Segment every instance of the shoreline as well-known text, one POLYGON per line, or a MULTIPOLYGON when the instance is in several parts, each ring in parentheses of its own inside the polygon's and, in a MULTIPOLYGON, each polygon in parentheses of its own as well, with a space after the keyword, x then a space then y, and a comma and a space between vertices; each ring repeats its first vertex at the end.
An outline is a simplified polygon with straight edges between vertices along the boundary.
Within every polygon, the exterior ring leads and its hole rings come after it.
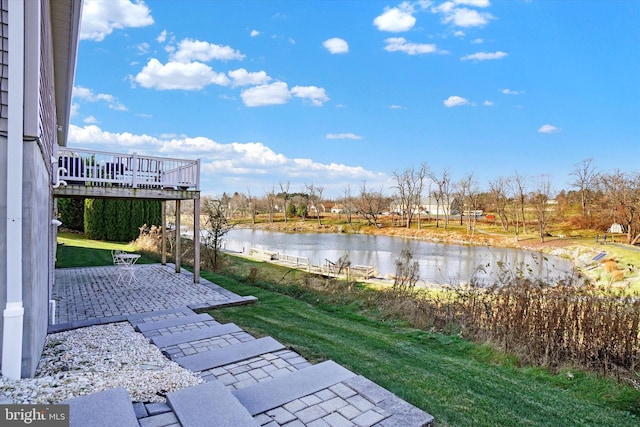
MULTIPOLYGON (((391 226, 387 225, 380 227, 318 224, 314 219, 305 221, 296 221, 249 224, 245 223, 237 224, 235 227, 287 233, 335 233, 370 234, 429 241, 436 243, 459 245, 474 245, 527 250, 560 257, 571 260, 574 264, 578 275, 598 285, 622 288, 634 286, 640 287, 640 276, 633 274, 627 275, 626 269, 617 269, 623 276, 615 280, 609 279, 604 281, 610 273, 611 257, 605 259, 594 266, 593 258, 606 247, 598 248, 585 242, 586 237, 557 235, 551 236, 543 242, 536 238, 529 235, 517 241, 513 237, 477 229, 473 235, 464 234, 454 229, 434 229, 432 223, 420 229, 391 226), (610 261, 610 266, 603 265, 606 260, 610 261)), ((633 251, 634 249, 615 245, 618 249, 633 251)), ((381 278, 377 278, 376 282, 380 282, 381 278)))

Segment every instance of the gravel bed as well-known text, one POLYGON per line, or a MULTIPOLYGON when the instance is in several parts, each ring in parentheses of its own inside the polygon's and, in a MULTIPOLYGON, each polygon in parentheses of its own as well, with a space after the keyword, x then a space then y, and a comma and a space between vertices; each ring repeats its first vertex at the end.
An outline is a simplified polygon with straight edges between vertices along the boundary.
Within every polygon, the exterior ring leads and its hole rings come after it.
POLYGON ((0 376, 0 403, 41 404, 50 404, 115 387, 125 387, 134 402, 165 402, 166 393, 195 385, 202 382, 200 378, 168 359, 140 333, 136 333, 128 322, 90 327, 48 335, 42 357, 34 378, 17 380, 10 380, 0 376))

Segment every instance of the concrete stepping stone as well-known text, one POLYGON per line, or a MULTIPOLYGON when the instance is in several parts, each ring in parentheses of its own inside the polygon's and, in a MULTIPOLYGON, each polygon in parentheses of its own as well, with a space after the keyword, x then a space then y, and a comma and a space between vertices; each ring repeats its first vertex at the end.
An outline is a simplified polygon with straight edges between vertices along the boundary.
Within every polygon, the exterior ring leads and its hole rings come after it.
POLYGON ((435 422, 434 417, 411 404, 401 399, 394 394, 366 378, 360 375, 347 379, 343 383, 380 408, 392 415, 383 422, 384 427, 432 427, 435 422))
POLYGON ((97 427, 140 427, 128 393, 125 388, 120 387, 72 399, 60 403, 69 404, 70 416, 70 427, 84 427, 88 426, 97 427))
POLYGON ((218 367, 248 359, 268 353, 284 349, 283 345, 271 337, 261 338, 237 344, 174 359, 179 365, 194 372, 202 371, 218 367))
POLYGON ((156 321, 142 323, 135 326, 136 330, 143 333, 159 329, 166 328, 188 324, 206 321, 210 321, 214 320, 211 316, 205 313, 202 313, 174 318, 164 319, 156 321))
POLYGON ((170 315, 181 316, 193 315, 196 314, 194 311, 186 307, 180 308, 173 308, 161 310, 140 313, 128 314, 127 319, 134 327, 139 324, 144 323, 150 321, 149 319, 170 315))
POLYGON ((241 426, 251 427, 259 425, 241 404, 226 388, 222 383, 215 381, 202 384, 167 394, 167 401, 172 408, 181 425, 191 427, 236 427, 241 426))
POLYGON ((155 337, 151 339, 151 343, 162 349, 174 345, 202 340, 228 334, 242 331, 242 329, 233 323, 229 323, 227 324, 216 325, 201 329, 184 331, 169 335, 155 337))
POLYGON ((356 376, 354 373, 332 361, 326 361, 298 371, 241 389, 231 392, 253 416, 283 405, 294 400, 319 391, 356 376))

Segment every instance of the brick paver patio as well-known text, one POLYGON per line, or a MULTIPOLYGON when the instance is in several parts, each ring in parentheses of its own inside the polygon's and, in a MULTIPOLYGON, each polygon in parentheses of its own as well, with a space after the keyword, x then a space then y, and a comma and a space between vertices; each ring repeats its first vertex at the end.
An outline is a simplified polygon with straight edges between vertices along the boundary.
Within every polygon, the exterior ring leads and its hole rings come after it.
POLYGON ((180 307, 188 307, 194 309, 201 309, 250 302, 254 297, 241 297, 202 278, 198 284, 193 283, 193 275, 185 269, 176 274, 174 265, 145 264, 134 267, 136 280, 129 284, 123 282, 117 283, 118 274, 116 266, 59 269, 55 269, 55 283, 52 297, 56 302, 56 321, 53 330, 124 320, 126 315, 180 307))

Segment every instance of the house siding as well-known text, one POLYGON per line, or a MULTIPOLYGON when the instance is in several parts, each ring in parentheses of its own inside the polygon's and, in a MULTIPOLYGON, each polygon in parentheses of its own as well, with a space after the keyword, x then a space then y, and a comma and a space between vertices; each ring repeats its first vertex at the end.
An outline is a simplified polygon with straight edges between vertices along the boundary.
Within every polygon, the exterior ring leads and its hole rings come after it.
POLYGON ((0 46, 1 50, 0 79, 0 132, 7 132, 7 117, 8 95, 8 82, 7 78, 8 70, 8 15, 7 6, 8 0, 0 0, 0 16, 1 20, 0 25, 0 46))
MULTIPOLYGON (((11 178, 22 187, 22 294, 24 310, 22 361, 22 377, 34 376, 46 338, 49 317, 48 308, 54 271, 52 251, 55 247, 55 236, 51 221, 53 209, 51 156, 56 139, 56 114, 53 90, 52 40, 48 0, 25 3, 25 34, 30 35, 25 38, 25 80, 23 160, 22 181, 7 176, 7 95, 8 85, 6 69, 8 65, 7 38, 8 0, 0 0, 2 39, 2 72, 0 76, 1 107, 0 112, 0 198, 0 236, 6 236, 7 216, 7 189, 5 183, 11 178), (40 38, 31 36, 40 33, 40 38)), ((3 237, 0 246, 0 310, 6 307, 6 287, 7 269, 13 267, 7 265, 7 251, 12 249, 3 237)), ((2 319, 0 315, 0 342, 3 329, 2 319)))
MULTIPOLYGON (((0 83, 0 183, 7 183, 7 139, 6 135, 7 129, 8 83, 7 79, 8 57, 8 19, 7 6, 8 0, 0 0, 0 42, 1 46, 0 83)), ((7 261, 6 256, 7 250, 6 243, 6 238, 0 238, 0 310, 5 310, 7 294, 6 293, 7 261)), ((6 185, 0 185, 0 236, 6 236, 7 217, 6 202, 7 197, 6 190, 6 185)), ((0 316, 0 338, 4 327, 3 316, 0 316)), ((2 351, 2 340, 0 339, 0 355, 2 351)))

